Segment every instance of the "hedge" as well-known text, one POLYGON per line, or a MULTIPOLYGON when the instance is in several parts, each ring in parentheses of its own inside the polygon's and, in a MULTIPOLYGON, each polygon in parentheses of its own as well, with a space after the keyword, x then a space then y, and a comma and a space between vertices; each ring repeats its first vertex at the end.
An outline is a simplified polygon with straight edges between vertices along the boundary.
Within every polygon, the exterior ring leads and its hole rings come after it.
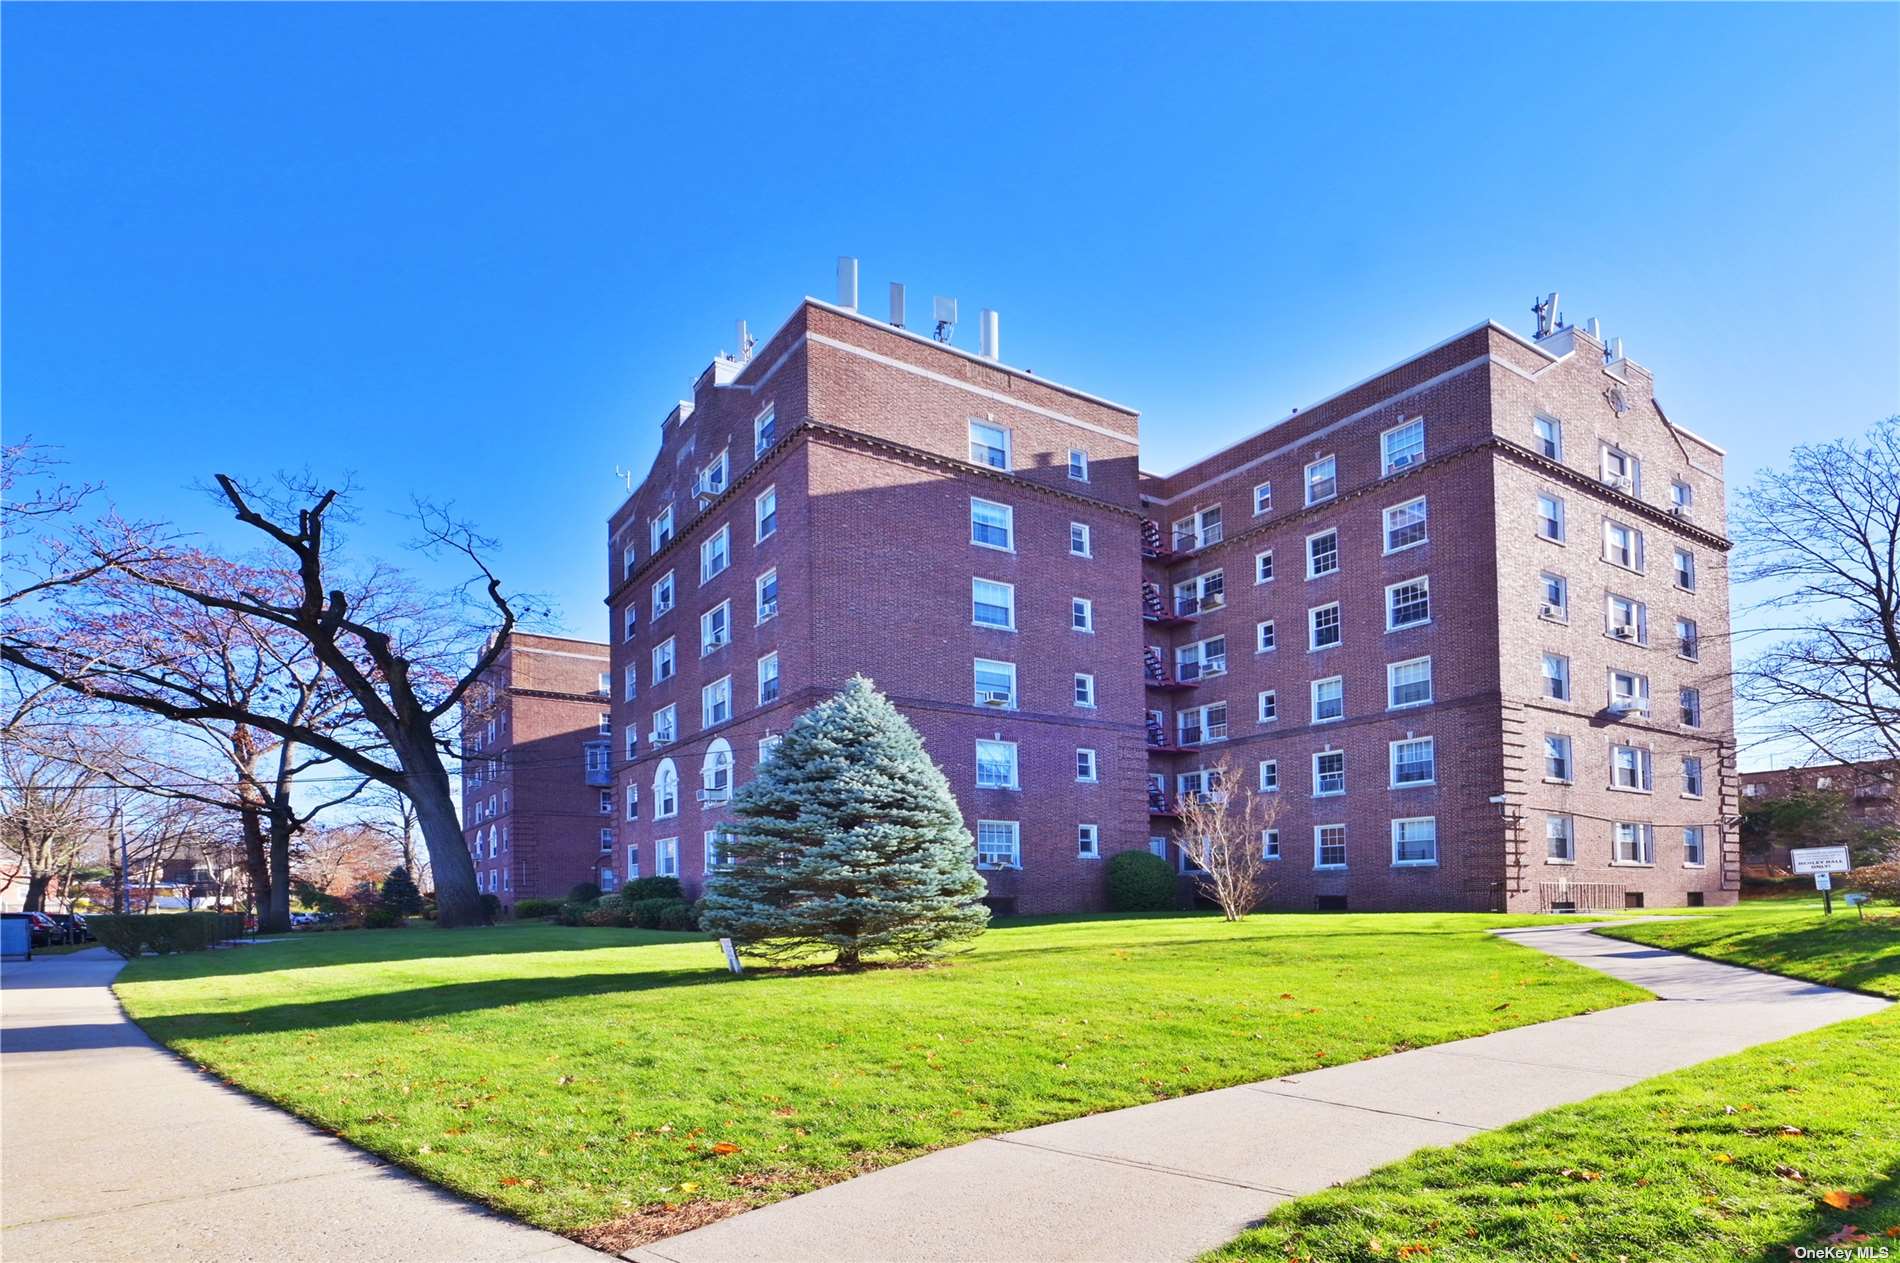
POLYGON ((684 900, 684 891, 680 878, 668 876, 653 876, 633 880, 626 883, 619 892, 620 898, 629 904, 650 899, 684 900))
POLYGON ((245 917, 240 913, 195 912, 136 915, 93 915, 87 917, 87 927, 102 945, 127 960, 149 950, 158 955, 180 952, 207 950, 218 942, 243 937, 245 917))
POLYGON ((523 898, 514 903, 513 916, 519 920, 546 918, 558 914, 561 907, 561 901, 542 898, 523 898))
POLYGON ((1176 879, 1174 871, 1164 859, 1146 851, 1126 851, 1113 855, 1107 867, 1107 883, 1110 908, 1117 911, 1159 911, 1172 909, 1176 903, 1176 879))

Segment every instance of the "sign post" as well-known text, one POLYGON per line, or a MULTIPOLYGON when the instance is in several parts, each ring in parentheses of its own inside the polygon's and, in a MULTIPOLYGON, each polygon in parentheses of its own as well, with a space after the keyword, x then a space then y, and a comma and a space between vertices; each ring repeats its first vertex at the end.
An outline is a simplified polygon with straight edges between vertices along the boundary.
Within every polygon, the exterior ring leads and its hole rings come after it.
POLYGON ((1824 894, 1824 915, 1831 915, 1832 909, 1831 890, 1833 873, 1845 873, 1851 869, 1847 846, 1829 846, 1793 849, 1790 853, 1793 872, 1797 874, 1813 874, 1816 888, 1824 894))

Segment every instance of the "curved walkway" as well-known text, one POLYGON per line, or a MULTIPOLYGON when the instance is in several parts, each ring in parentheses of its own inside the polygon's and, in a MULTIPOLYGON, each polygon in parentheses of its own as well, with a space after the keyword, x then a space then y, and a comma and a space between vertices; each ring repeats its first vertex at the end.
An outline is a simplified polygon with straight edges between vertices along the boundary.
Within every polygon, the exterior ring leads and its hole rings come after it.
POLYGON ((1452 1144, 1478 1132, 1663 1073, 1884 1008, 1884 1000, 1597 936, 1584 924, 1501 931, 1506 937, 1644 987, 1658 999, 1322 1070, 1077 1119, 961 1145, 630 1251, 626 1257, 644 1263, 956 1263, 1185 1260, 1231 1239, 1276 1204, 1360 1175, 1424 1146, 1452 1144))
POLYGON ((473 1205, 211 1079, 153 1043, 125 1017, 109 987, 123 962, 101 949, 6 964, 0 982, 0 1255, 11 1263, 125 1260, 329 1260, 462 1263, 597 1263, 606 1256, 473 1205))

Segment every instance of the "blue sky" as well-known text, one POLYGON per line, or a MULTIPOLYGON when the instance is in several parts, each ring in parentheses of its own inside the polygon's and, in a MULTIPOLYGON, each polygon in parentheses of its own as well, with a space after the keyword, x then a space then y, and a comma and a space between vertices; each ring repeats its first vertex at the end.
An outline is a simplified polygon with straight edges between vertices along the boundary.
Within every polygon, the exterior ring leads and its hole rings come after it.
POLYGON ((1001 310, 1006 359, 1143 409, 1149 466, 1165 470, 1489 316, 1525 330, 1532 294, 1559 288, 1572 320, 1595 315, 1653 370, 1670 415, 1730 448, 1736 481, 1804 438, 1856 431, 1900 405, 1900 6, 1276 7, 10 6, 4 11, 6 429, 53 442, 129 510, 226 532, 191 485, 217 470, 355 472, 365 495, 364 540, 392 552, 407 532, 389 513, 414 492, 450 499, 502 540, 508 577, 556 597, 572 631, 602 636, 603 519, 622 492, 615 464, 646 470, 662 416, 744 317, 767 332, 808 292, 829 298, 836 254, 862 256, 867 306, 881 312, 886 280, 1001 310))

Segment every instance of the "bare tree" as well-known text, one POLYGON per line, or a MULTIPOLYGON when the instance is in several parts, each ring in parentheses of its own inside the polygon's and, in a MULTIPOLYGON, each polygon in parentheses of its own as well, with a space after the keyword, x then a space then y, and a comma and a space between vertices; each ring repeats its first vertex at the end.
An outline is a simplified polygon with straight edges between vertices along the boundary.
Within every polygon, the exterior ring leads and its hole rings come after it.
POLYGON ((1209 770, 1212 780, 1207 790, 1182 796, 1176 843, 1199 864, 1194 878, 1197 893, 1216 902, 1228 921, 1236 921, 1259 908, 1271 894, 1270 865, 1266 850, 1268 834, 1277 827, 1281 801, 1278 794, 1257 793, 1249 787, 1230 756, 1223 756, 1209 770))
POLYGON ((45 694, 35 694, 9 710, 6 737, 0 741, 0 849, 10 859, 6 867, 26 877, 23 910, 43 911, 48 890, 58 879, 70 880, 81 852, 101 824, 97 791, 106 781, 97 769, 101 752, 85 731, 55 712, 45 694))
POLYGON ((430 863, 438 900, 438 924, 448 929, 486 920, 444 756, 454 754, 448 729, 468 690, 496 662, 517 619, 514 604, 482 557, 493 545, 438 509, 417 505, 425 551, 452 554, 474 568, 477 576, 448 599, 416 590, 386 565, 353 569, 342 562, 327 523, 341 493, 289 485, 274 505, 223 474, 217 486, 239 521, 268 539, 280 564, 239 568, 207 553, 170 548, 155 558, 127 556, 114 535, 95 545, 116 578, 286 634, 334 687, 346 693, 369 742, 275 706, 262 706, 139 662, 102 674, 95 646, 71 646, 55 636, 7 631, 0 641, 0 657, 104 702, 131 707, 185 724, 208 722, 253 728, 400 792, 412 802, 430 863), (244 577, 262 570, 283 581, 255 590, 244 577))
POLYGON ((1796 447, 1787 470, 1764 472, 1742 496, 1734 527, 1741 545, 1737 576, 1761 589, 1758 603, 1776 616, 1770 632, 1784 637, 1754 658, 1742 675, 1743 691, 1787 735, 1799 736, 1827 758, 1839 761, 1900 757, 1900 417, 1888 417, 1861 440, 1839 440, 1796 447))
POLYGON ((374 824, 360 821, 310 829, 302 837, 298 851, 297 875, 317 889, 333 895, 343 895, 363 881, 378 881, 401 862, 401 852, 396 840, 390 833, 374 824))

